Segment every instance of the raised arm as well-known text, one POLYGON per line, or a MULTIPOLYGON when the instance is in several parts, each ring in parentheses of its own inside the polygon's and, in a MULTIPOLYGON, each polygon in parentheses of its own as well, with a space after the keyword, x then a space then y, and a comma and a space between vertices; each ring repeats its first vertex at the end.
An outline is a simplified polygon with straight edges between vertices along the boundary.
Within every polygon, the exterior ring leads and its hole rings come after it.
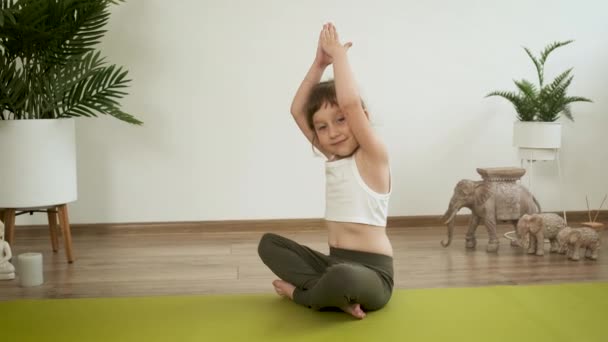
POLYGON ((327 66, 322 66, 315 61, 308 71, 304 79, 300 85, 293 100, 291 107, 291 113, 298 126, 309 142, 313 143, 318 150, 319 147, 314 140, 314 131, 309 127, 306 116, 306 107, 305 109, 306 102, 314 86, 319 83, 324 71, 327 66))
POLYGON ((336 30, 333 24, 325 25, 320 38, 323 51, 333 59, 333 65, 337 99, 340 109, 347 121, 350 128, 366 156, 376 162, 388 162, 388 154, 386 148, 380 139, 379 139, 371 126, 368 115, 363 107, 358 89, 347 56, 348 44, 344 45, 341 44, 336 30))
POLYGON ((304 79, 300 85, 293 99, 291 107, 291 113, 298 126, 302 132, 311 143, 329 159, 330 154, 322 150, 318 144, 314 139, 314 131, 309 127, 306 116, 306 110, 305 106, 312 90, 320 81, 325 70, 332 62, 332 58, 324 52, 321 46, 321 36, 323 33, 323 29, 320 34, 320 35, 315 58, 304 79))

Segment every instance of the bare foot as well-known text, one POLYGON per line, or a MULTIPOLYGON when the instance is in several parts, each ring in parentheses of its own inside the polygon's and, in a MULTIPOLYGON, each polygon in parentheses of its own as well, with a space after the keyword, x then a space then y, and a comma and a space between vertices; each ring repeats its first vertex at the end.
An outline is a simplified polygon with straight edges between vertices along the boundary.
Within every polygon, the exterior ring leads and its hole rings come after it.
POLYGON ((277 279, 278 280, 273 281, 272 283, 275 289, 275 290, 279 295, 290 299, 293 300, 293 293, 295 289, 295 286, 285 281, 277 279))
MULTIPOLYGON (((291 300, 293 300, 293 293, 295 289, 295 286, 283 280, 278 279, 272 282, 272 283, 277 293, 278 294, 291 300)), ((356 303, 341 309, 347 313, 358 319, 362 319, 366 317, 366 313, 361 309, 360 304, 356 303)))
POLYGON ((343 311, 351 315, 356 318, 361 319, 365 318, 366 317, 366 313, 361 309, 360 304, 356 303, 341 309, 343 310, 343 311))

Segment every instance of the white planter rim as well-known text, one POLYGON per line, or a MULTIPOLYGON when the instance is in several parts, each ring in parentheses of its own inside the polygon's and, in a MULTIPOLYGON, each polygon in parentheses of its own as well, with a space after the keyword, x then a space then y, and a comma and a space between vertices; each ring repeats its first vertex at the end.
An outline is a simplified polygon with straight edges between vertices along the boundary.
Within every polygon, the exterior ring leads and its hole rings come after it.
POLYGON ((554 125, 562 125, 562 123, 557 121, 525 121, 517 120, 513 122, 516 124, 534 124, 549 125, 553 124, 554 125))

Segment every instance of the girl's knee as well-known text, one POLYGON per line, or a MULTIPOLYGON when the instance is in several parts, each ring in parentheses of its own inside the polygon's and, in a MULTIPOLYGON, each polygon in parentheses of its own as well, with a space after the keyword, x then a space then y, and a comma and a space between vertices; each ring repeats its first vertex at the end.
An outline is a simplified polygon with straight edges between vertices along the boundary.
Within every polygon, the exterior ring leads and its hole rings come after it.
POLYGON ((263 257, 268 249, 272 244, 273 238, 272 233, 265 233, 261 238, 258 245, 258 256, 263 257))
POLYGON ((271 243, 276 240, 276 239, 278 236, 277 234, 271 233, 264 233, 261 238, 259 243, 260 245, 265 244, 263 245, 271 243))
POLYGON ((281 238, 279 235, 271 233, 265 233, 261 238, 258 247, 258 254, 264 261, 264 257, 270 255, 277 246, 277 241, 281 238))

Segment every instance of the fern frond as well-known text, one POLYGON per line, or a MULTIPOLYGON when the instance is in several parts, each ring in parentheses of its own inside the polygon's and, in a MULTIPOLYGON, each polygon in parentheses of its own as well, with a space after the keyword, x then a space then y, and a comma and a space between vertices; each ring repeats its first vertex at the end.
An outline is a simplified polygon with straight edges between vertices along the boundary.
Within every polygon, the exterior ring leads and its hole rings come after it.
POLYGON ((574 119, 571 111, 570 106, 566 105, 563 110, 562 112, 564 116, 565 116, 570 120, 574 122, 574 119))
POLYGON ((530 105, 530 101, 526 101, 526 98, 520 95, 513 92, 501 91, 496 91, 488 94, 486 97, 495 96, 503 97, 512 103, 515 108, 519 121, 533 121, 536 114, 536 110, 533 105, 530 105))
POLYGON ((574 121, 572 117, 571 112, 568 108, 568 104, 575 102, 592 102, 591 100, 583 97, 576 97, 578 96, 570 97, 566 96, 568 86, 569 86, 574 76, 570 76, 567 80, 558 86, 551 91, 546 91, 542 93, 541 100, 544 105, 539 112, 539 118, 543 121, 556 121, 562 113, 570 120, 574 121))
POLYGON ((568 41, 559 42, 555 42, 546 47, 542 53, 541 54, 540 58, 540 62, 543 66, 551 52, 558 48, 569 44, 573 42, 573 40, 566 40, 568 41))
POLYGON ((551 84, 547 86, 549 89, 549 91, 553 91, 553 90, 563 86, 563 81, 569 78, 569 79, 570 80, 566 83, 569 84, 565 86, 566 88, 570 84, 572 77, 569 77, 571 72, 574 68, 571 68, 558 75, 551 84))
POLYGON ((591 100, 581 97, 566 97, 567 90, 572 81, 573 77, 571 73, 573 69, 571 68, 563 72, 559 75, 548 85, 544 85, 544 65, 552 51, 560 47, 570 44, 574 40, 567 40, 569 41, 555 42, 547 46, 540 54, 540 58, 536 58, 528 48, 524 48, 527 54, 535 65, 537 71, 539 82, 539 87, 526 80, 516 81, 515 82, 520 94, 509 92, 493 92, 486 96, 501 96, 512 102, 521 121, 542 121, 551 122, 557 120, 561 114, 573 121, 572 113, 570 110, 569 104, 573 102, 591 102, 591 100))
POLYGON ((581 102, 590 102, 592 103, 593 101, 589 99, 582 97, 578 97, 574 96, 576 97, 567 97, 564 99, 565 103, 581 102))
POLYGON ((540 63, 536 58, 531 52, 529 49, 524 47, 524 49, 527 54, 533 62, 537 71, 538 80, 539 80, 540 87, 542 87, 544 80, 544 76, 543 63, 540 63))
POLYGON ((573 76, 569 76, 571 69, 569 69, 561 74, 550 84, 541 89, 539 96, 539 111, 538 109, 539 120, 544 121, 556 121, 560 112, 563 111, 564 106, 563 99, 572 80, 573 76))
POLYGON ((535 85, 528 81, 524 79, 520 81, 514 81, 517 87, 527 98, 532 100, 536 99, 538 92, 538 91, 535 85))

